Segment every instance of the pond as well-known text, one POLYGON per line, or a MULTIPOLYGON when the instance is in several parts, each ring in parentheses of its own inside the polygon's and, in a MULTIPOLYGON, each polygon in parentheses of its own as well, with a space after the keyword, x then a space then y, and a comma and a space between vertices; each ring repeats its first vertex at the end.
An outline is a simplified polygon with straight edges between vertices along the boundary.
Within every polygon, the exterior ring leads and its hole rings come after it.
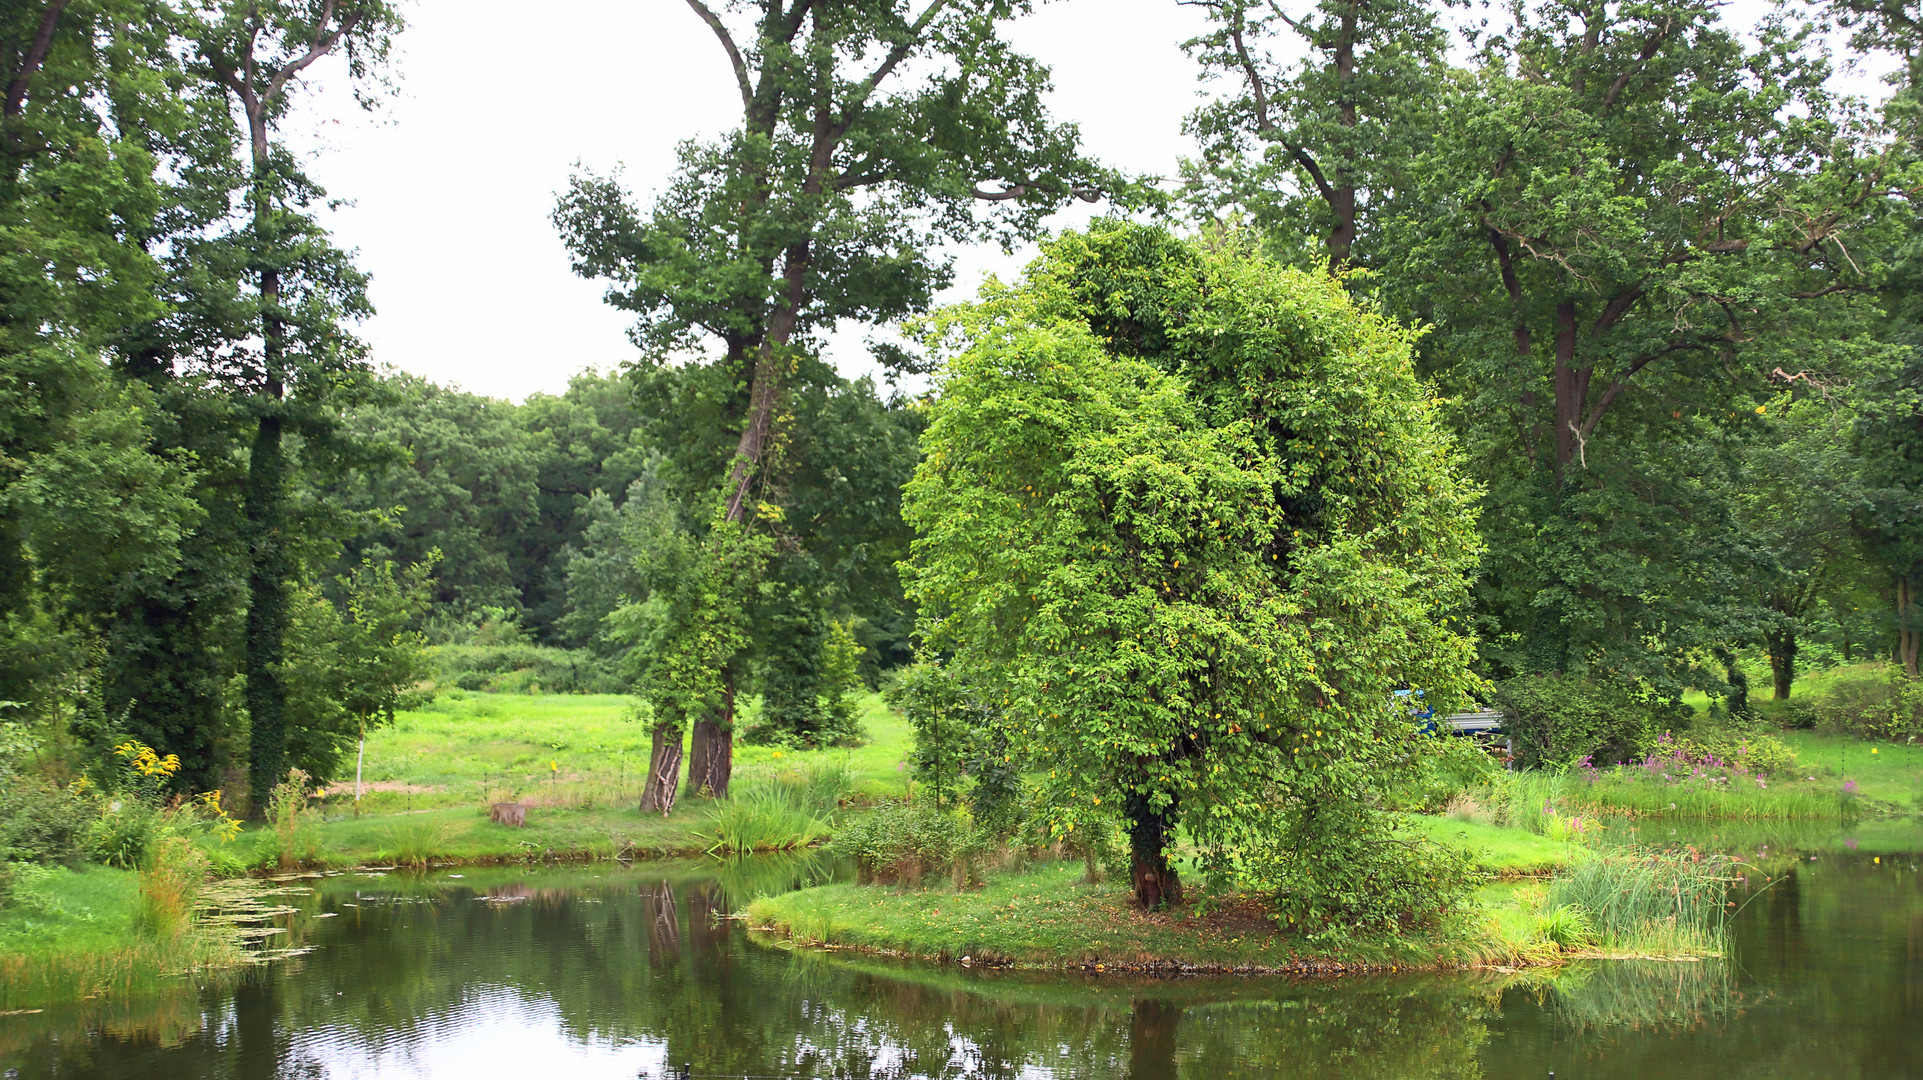
POLYGON ((1904 820, 1809 832, 1737 830, 1646 837, 1692 841, 1742 853, 1758 885, 1740 892, 1731 958, 1711 963, 1592 963, 1557 972, 1353 977, 1323 981, 1052 976, 921 965, 782 948, 724 916, 751 895, 796 885, 825 871, 804 859, 443 872, 343 874, 304 882, 285 921, 290 943, 311 950, 229 983, 141 1001, 0 1018, 0 1068, 8 1078, 666 1077, 687 1062, 695 1077, 1083 1077, 1530 1078, 1923 1077, 1917 1037, 1923 1025, 1923 828, 1904 820))

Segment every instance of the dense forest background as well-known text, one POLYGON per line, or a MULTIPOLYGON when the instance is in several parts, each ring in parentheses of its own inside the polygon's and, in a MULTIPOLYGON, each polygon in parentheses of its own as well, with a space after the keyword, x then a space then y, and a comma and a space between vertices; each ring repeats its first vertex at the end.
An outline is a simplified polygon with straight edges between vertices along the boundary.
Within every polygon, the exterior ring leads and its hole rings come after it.
MULTIPOLYGON (((1045 108, 1046 71, 998 36, 1023 4, 697 4, 742 95, 740 127, 682 148, 680 168, 644 206, 612 177, 577 175, 552 216, 580 271, 636 318, 634 362, 514 405, 381 368, 351 331, 369 312, 366 274, 317 222, 325 199, 281 131, 317 63, 378 96, 402 16, 383 2, 19 1, 0 10, 0 692, 10 733, 79 763, 130 737, 181 756, 180 788, 266 792, 290 765, 332 776, 364 726, 392 715, 395 649, 433 646, 409 687, 632 691, 676 769, 688 730, 692 787, 721 795, 737 733, 810 744, 842 738, 830 704, 850 669, 872 682, 914 656, 914 620, 895 567, 909 552, 900 491, 917 466, 925 400, 836 375, 823 343, 836 326, 893 326, 927 315, 952 278, 951 245, 1032 241, 1061 206, 1088 201, 1204 239, 1238 233, 1425 331, 1419 356, 1482 494, 1486 554, 1469 608, 1434 612, 1474 628, 1486 679, 1549 674, 1706 690, 1735 710, 1747 703, 1746 664, 1767 665, 1780 698, 1800 667, 1880 658, 1916 678, 1923 613, 1923 365, 1919 13, 1855 0, 1735 27, 1716 4, 1548 1, 1457 19, 1445 5, 1327 0, 1287 16, 1271 5, 1211 0, 1212 33, 1188 45, 1214 96, 1189 119, 1203 152, 1173 177, 1127 177, 1086 158, 1073 125, 1045 108), (1895 70, 1874 101, 1839 93, 1836 66, 1849 56, 1878 56, 1895 70)), ((879 343, 876 356, 897 373, 929 370, 917 347, 879 343)), ((1111 343, 1154 323, 1122 299, 1111 309, 1111 343)))

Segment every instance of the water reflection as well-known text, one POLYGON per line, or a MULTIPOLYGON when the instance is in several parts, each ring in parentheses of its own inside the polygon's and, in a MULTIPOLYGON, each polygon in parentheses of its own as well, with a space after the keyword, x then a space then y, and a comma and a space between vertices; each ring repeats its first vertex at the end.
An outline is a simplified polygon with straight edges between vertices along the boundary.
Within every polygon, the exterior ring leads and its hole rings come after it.
POLYGON ((341 876, 319 881, 284 922, 292 939, 317 948, 235 985, 190 988, 168 997, 0 1019, 0 1064, 14 1077, 663 1076, 686 1061, 699 1076, 1229 1079, 1234 1077, 1539 1078, 1545 1075, 1642 1078, 1922 1076, 1910 1049, 1923 1005, 1923 880, 1893 831, 1813 851, 1778 833, 1739 899, 1733 954, 1722 963, 1592 963, 1552 973, 1413 975, 1328 981, 1081 978, 897 964, 855 955, 792 951, 754 938, 731 914, 756 893, 783 889, 832 871, 807 860, 640 866, 630 870, 468 870, 461 876, 341 876))

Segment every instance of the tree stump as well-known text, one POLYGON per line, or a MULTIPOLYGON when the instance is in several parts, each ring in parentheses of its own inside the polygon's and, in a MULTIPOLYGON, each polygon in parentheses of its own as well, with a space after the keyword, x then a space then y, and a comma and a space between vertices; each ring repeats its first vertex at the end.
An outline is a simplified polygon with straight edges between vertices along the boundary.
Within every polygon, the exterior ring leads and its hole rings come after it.
POLYGON ((498 802, 491 805, 490 821, 515 828, 524 828, 527 808, 526 804, 515 802, 498 802))

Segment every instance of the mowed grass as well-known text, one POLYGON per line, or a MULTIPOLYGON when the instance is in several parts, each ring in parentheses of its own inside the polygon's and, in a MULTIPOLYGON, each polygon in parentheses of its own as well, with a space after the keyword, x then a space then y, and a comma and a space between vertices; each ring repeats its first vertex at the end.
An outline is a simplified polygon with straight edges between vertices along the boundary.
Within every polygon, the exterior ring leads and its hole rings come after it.
POLYGON ((1779 736, 1796 754, 1800 775, 1837 790, 1846 781, 1855 781, 1858 798, 1885 809, 1923 810, 1923 746, 1887 741, 1868 741, 1848 736, 1824 734, 1808 731, 1785 731, 1779 736))
MULTIPOLYGON (((302 862, 334 865, 630 857, 643 858, 695 854, 712 845, 718 804, 683 792, 672 816, 639 813, 637 806, 652 738, 644 722, 634 718, 631 698, 615 695, 538 695, 462 693, 398 715, 395 724, 369 733, 364 777, 370 786, 354 813, 352 761, 336 776, 296 849, 302 862), (490 823, 486 806, 504 800, 528 803, 525 829, 490 823)), ((846 768, 856 795, 872 797, 901 792, 911 738, 907 724, 871 693, 861 704, 870 741, 858 748, 796 752, 736 744, 734 786, 741 791, 829 762, 846 768)), ((272 865, 279 855, 274 835, 252 823, 231 844, 206 843, 217 866, 230 872, 272 865)))
POLYGON ((1480 870, 1503 877, 1544 875, 1569 865, 1575 856, 1575 845, 1543 836, 1523 828, 1447 817, 1412 816, 1407 819, 1412 827, 1434 841, 1467 849, 1480 870))
MULTIPOLYGON (((362 799, 362 813, 383 813, 499 801, 575 806, 638 801, 652 744, 649 726, 634 713, 634 699, 620 695, 542 695, 462 693, 445 696, 421 709, 400 713, 392 726, 377 729, 368 737, 364 777, 370 787, 362 799)), ((859 791, 875 796, 900 791, 904 773, 896 768, 908 757, 911 737, 906 722, 889 711, 876 693, 862 700, 862 720, 870 739, 862 747, 797 753, 736 744, 735 773, 738 780, 771 775, 802 762, 832 758, 846 762, 859 791)), ((353 773, 350 759, 330 786, 336 803, 352 797, 353 773)))
POLYGON ((1204 913, 1192 904, 1167 913, 1144 913, 1133 907, 1125 882, 1084 883, 1081 862, 1036 862, 1021 870, 993 874, 983 886, 957 891, 944 886, 920 890, 848 883, 826 885, 755 900, 746 911, 751 925, 804 945, 835 945, 877 949, 922 959, 975 961, 1023 967, 1133 969, 1185 966, 1207 970, 1261 970, 1326 969, 1334 965, 1364 967, 1431 966, 1462 951, 1448 941, 1384 941, 1299 951, 1297 939, 1279 932, 1257 901, 1226 903, 1204 913))

